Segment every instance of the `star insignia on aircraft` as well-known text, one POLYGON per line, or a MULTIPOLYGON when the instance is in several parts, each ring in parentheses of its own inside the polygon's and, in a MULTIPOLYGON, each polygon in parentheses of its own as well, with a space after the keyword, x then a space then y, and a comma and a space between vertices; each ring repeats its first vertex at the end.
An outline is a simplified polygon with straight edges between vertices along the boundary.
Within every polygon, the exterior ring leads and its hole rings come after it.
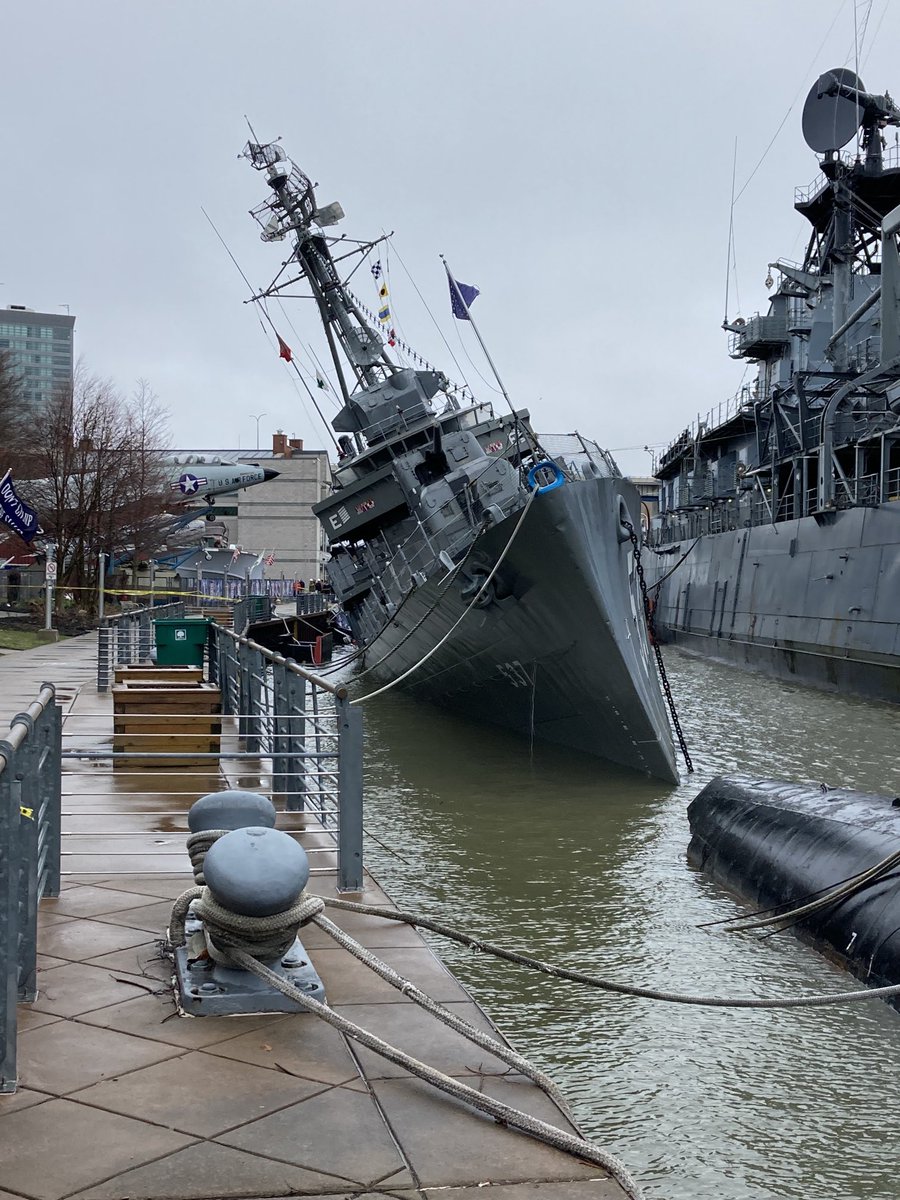
POLYGON ((176 486, 185 495, 193 495, 197 493, 202 485, 206 485, 207 481, 205 478, 198 477, 188 473, 181 475, 176 486))

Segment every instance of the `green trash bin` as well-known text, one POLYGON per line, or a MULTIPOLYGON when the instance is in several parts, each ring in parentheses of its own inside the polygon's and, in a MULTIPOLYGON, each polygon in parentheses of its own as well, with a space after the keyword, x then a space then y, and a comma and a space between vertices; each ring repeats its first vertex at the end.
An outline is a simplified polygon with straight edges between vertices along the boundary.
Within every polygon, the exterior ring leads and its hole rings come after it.
POLYGON ((176 618, 156 619, 155 624, 155 636, 158 665, 202 666, 204 659, 204 648, 208 639, 209 625, 207 618, 176 618))

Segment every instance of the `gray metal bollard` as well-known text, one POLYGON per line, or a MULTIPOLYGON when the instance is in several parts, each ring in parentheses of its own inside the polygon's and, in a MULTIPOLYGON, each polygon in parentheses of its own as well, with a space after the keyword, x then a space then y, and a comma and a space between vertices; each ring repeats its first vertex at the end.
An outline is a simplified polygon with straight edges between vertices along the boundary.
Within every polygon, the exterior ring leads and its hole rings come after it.
POLYGON ((192 833, 210 830, 235 830, 251 826, 275 828, 277 811, 269 798, 253 792, 235 789, 210 793, 200 798, 192 805, 188 815, 188 826, 192 833))
POLYGON ((217 902, 232 912, 255 917, 272 915, 286 911, 296 902, 309 878, 309 864, 305 850, 287 834, 270 828, 254 827, 234 830, 218 840, 207 853, 204 869, 207 885, 217 902))
POLYGON ((195 802, 189 811, 188 820, 190 835, 187 840, 187 848, 191 861, 196 884, 205 884, 204 867, 206 855, 211 847, 225 832, 252 826, 274 828, 277 814, 274 806, 269 799, 256 793, 243 790, 226 790, 208 794, 195 802))
MULTIPOLYGON (((235 829, 219 836, 206 851, 203 872, 209 895, 219 905, 234 914, 250 918, 268 917, 287 912, 296 904, 309 878, 307 853, 288 835, 272 828, 255 826, 235 829)), ((214 937, 196 916, 186 945, 175 947, 174 956, 179 1009, 192 1015, 224 1015, 240 1013, 302 1011, 302 1007, 265 981, 230 964, 225 946, 218 946, 214 937)), ((278 974, 317 1000, 324 1001, 324 988, 299 939, 279 952, 277 934, 274 947, 264 939, 260 944, 260 957, 278 974)), ((210 804, 205 806, 208 819, 218 819, 223 815, 210 804)), ((201 829, 191 836, 202 837, 201 829)), ((237 793, 245 798, 253 793, 237 793)), ((203 798, 211 802, 216 795, 203 798)))

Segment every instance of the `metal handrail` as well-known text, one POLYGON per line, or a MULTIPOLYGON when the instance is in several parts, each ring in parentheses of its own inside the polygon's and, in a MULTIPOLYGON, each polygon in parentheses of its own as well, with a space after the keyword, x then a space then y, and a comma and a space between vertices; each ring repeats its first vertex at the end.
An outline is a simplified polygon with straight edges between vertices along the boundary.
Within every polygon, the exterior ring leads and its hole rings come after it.
POLYGON ((6 739, 0 740, 0 1094, 16 1091, 17 1003, 32 1001, 36 998, 37 906, 42 897, 60 895, 61 820, 61 711, 56 704, 54 685, 44 682, 36 699, 12 720, 6 739))
POLYGON ((97 659, 97 692, 106 692, 109 687, 113 665, 130 665, 148 660, 152 647, 152 624, 155 619, 169 617, 184 617, 186 604, 182 601, 174 601, 169 603, 104 617, 98 628, 97 659))
POLYGON ((345 698, 348 690, 342 685, 335 685, 323 678, 305 670, 295 661, 262 646, 243 635, 220 626, 214 628, 214 636, 223 635, 233 639, 235 643, 246 646, 259 653, 264 660, 270 663, 285 667, 290 671, 339 698, 345 698))

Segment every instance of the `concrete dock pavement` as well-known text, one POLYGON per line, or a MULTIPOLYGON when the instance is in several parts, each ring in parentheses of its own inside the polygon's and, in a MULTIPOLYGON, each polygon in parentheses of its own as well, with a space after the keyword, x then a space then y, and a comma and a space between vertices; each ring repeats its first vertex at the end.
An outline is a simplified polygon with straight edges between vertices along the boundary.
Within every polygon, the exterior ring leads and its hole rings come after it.
MULTIPOLYGON (((64 770, 63 894, 42 902, 39 920, 39 994, 34 1004, 19 1006, 18 1093, 0 1098, 0 1200, 217 1200, 304 1196, 335 1200, 476 1200, 620 1200, 626 1194, 598 1168, 508 1129, 420 1082, 309 1014, 190 1018, 177 1015, 162 941, 174 898, 193 883, 184 846, 185 820, 156 813, 181 813, 216 780, 144 769, 137 778, 96 762, 88 768, 73 762, 64 770)), ((577 1132, 548 1096, 501 1061, 437 1022, 314 927, 300 933, 335 1010, 420 1059, 498 1099, 569 1131, 577 1132)), ((0 658, 0 717, 5 722, 29 703, 44 680, 58 684, 68 744, 112 742, 112 699, 95 691, 96 637, 89 635, 0 658)), ((411 927, 352 912, 329 910, 329 918, 430 995, 481 1029, 497 1033, 467 992, 411 927)), ((314 854, 310 891, 336 896, 337 874, 320 830, 298 835, 314 854)), ((367 874, 364 901, 389 905, 389 899, 367 874)))

